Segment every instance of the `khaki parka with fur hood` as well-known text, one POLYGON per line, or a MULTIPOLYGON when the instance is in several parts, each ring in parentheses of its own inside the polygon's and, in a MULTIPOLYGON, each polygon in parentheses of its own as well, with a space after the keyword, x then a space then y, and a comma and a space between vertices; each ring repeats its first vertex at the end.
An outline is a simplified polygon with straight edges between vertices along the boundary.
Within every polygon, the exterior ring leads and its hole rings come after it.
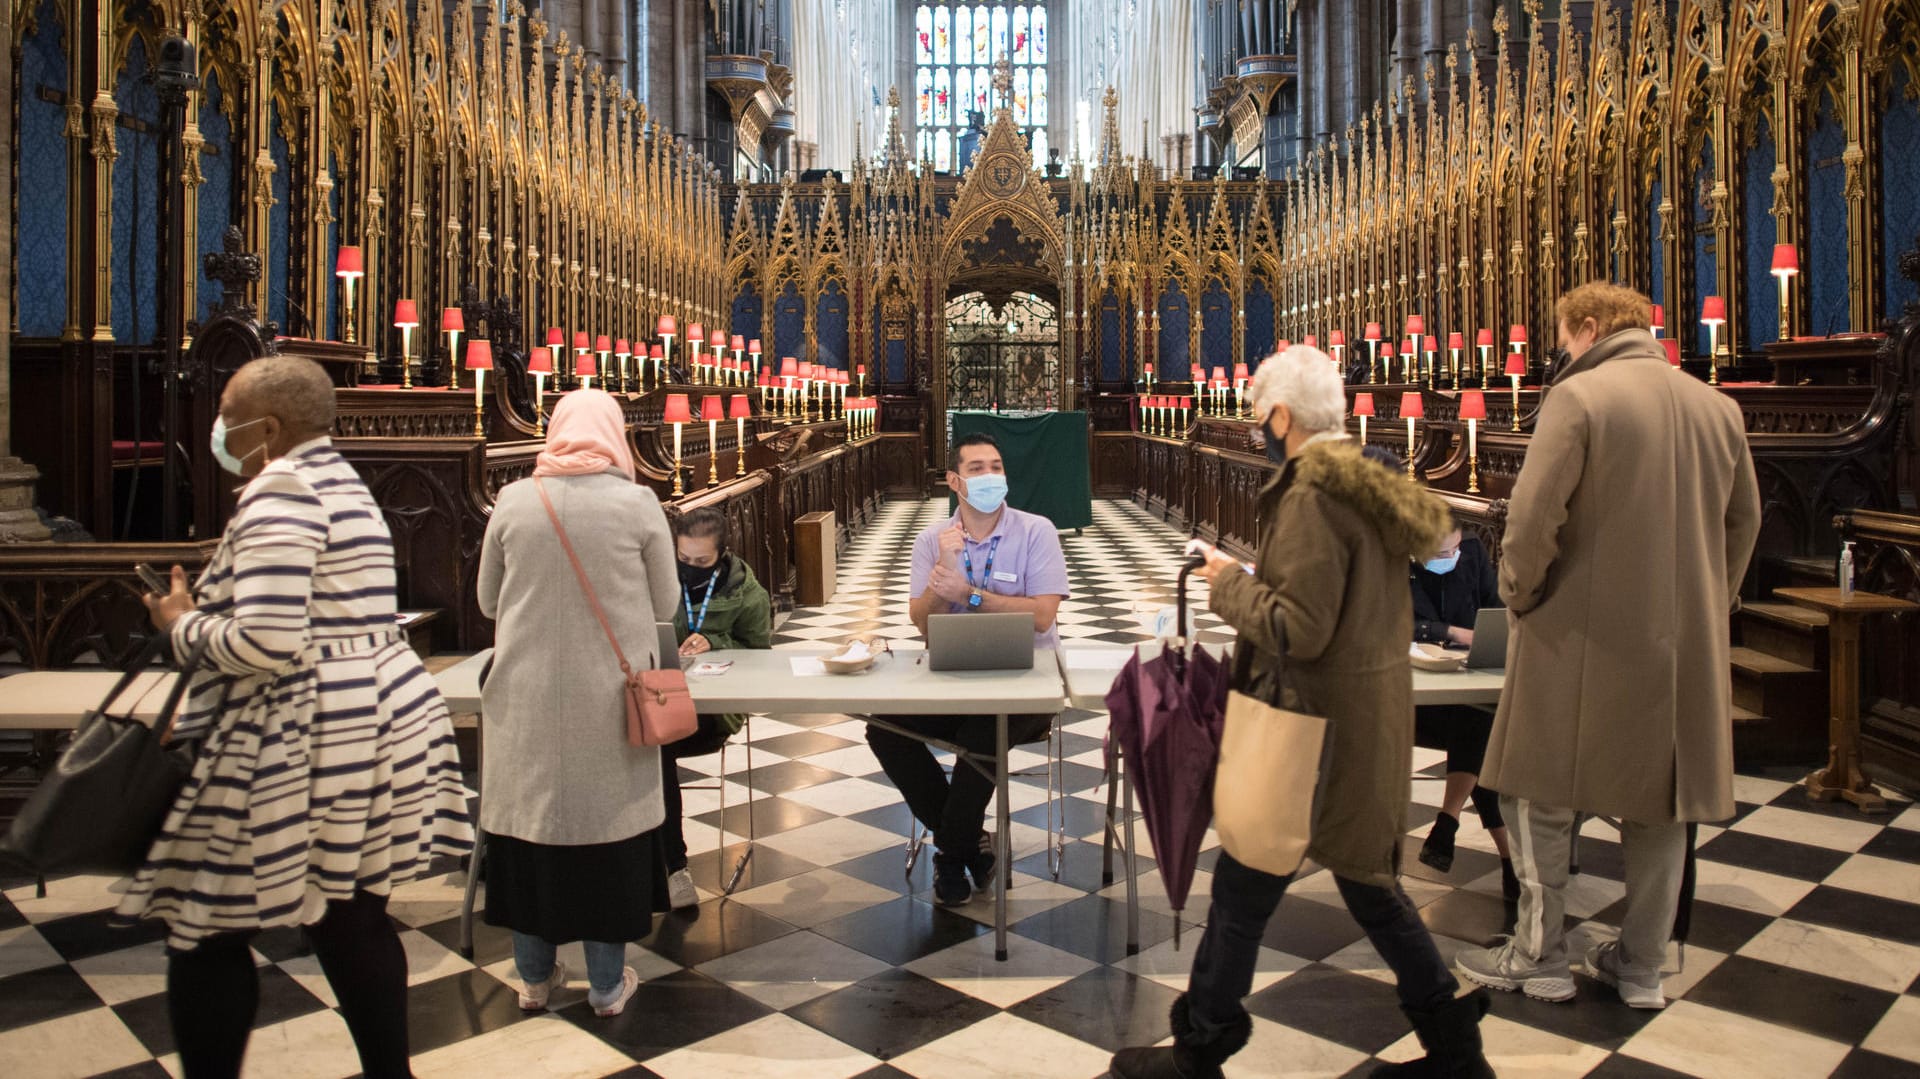
POLYGON ((1407 651, 1413 625, 1406 565, 1431 556, 1453 524, 1442 501, 1401 474, 1364 458, 1352 441, 1337 439, 1311 442, 1285 464, 1259 495, 1260 540, 1254 573, 1219 573, 1211 588, 1210 607, 1237 630, 1233 688, 1263 701, 1327 717, 1331 752, 1314 813, 1308 857, 1343 877, 1367 884, 1390 885, 1398 874, 1398 839, 1405 829, 1413 733, 1412 674, 1407 651), (1285 693, 1279 675, 1281 650, 1285 650, 1285 693))

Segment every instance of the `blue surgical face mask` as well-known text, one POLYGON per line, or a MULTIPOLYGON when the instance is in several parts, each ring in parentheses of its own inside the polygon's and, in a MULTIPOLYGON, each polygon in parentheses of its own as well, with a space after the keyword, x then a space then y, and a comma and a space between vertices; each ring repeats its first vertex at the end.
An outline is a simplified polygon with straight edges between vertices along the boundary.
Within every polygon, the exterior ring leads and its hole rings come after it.
POLYGON ((1007 481, 1004 475, 988 473, 965 478, 966 492, 964 496, 969 505, 981 513, 993 513, 1001 507, 1007 495, 1007 481))
POLYGON ((1428 560, 1424 564, 1424 568, 1433 573, 1444 575, 1455 569, 1459 560, 1459 554, 1457 550, 1452 556, 1438 557, 1428 560))
MULTIPOLYGON (((216 414, 210 437, 210 448, 217 461, 225 471, 238 476, 245 476, 243 459, 235 456, 229 450, 226 443, 229 430, 225 424, 223 416, 216 414)), ((263 421, 257 419, 238 425, 235 429, 243 428, 263 421)), ((265 449, 263 444, 254 451, 249 451, 248 456, 252 456, 253 452, 265 449)))

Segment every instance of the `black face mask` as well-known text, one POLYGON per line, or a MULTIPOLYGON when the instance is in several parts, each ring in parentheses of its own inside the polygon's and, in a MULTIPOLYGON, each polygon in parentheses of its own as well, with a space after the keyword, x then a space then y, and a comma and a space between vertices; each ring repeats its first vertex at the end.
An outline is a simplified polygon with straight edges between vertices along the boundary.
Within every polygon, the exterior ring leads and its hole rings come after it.
MULTIPOLYGON (((718 558, 713 566, 697 566, 684 562, 677 562, 678 576, 683 589, 691 592, 704 590, 722 563, 718 558)), ((724 551, 720 558, 724 559, 724 551)))
POLYGON ((1264 422, 1260 430, 1265 446, 1265 454, 1270 461, 1278 465, 1284 465, 1288 458, 1285 436, 1276 436, 1264 422))

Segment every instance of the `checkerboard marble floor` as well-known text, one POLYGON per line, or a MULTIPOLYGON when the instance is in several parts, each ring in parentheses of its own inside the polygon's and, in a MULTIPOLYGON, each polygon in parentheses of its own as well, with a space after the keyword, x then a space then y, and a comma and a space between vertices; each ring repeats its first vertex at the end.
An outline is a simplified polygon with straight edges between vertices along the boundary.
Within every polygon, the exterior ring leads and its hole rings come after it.
MULTIPOLYGON (((726 834, 717 789, 686 793, 700 907, 666 917, 627 953, 645 982, 623 1016, 594 1018, 578 980, 533 1016, 517 1010, 507 935, 481 925, 473 962, 454 951, 460 872, 402 888, 391 904, 409 954, 414 1068, 419 1076, 883 1077, 1100 1076, 1114 1048, 1166 1037, 1167 1007, 1185 984, 1217 852, 1204 853, 1180 944, 1150 858, 1142 858, 1141 953, 1125 955, 1123 886, 1101 880, 1101 715, 1072 711, 1064 717, 1069 843, 1060 880, 1050 878, 1041 844, 1047 811, 1044 775, 1013 779, 1016 866, 1010 961, 993 961, 988 901, 946 911, 929 903, 929 865, 902 874, 907 815, 846 715, 754 718, 752 770, 739 746, 728 752, 726 834), (717 894, 744 836, 750 782, 758 846, 740 890, 728 901, 717 894)), ((1690 945, 1670 956, 1667 1011, 1634 1012, 1582 974, 1575 1002, 1556 1006, 1498 993, 1482 1031, 1501 1076, 1920 1076, 1920 808, 1900 801, 1882 818, 1808 802, 1787 772, 1739 777, 1737 818, 1699 830, 1699 884, 1690 945)), ((107 927, 118 881, 78 876, 54 881, 45 899, 19 878, 0 878, 0 1076, 178 1075, 166 1013, 160 933, 107 927)), ((1388 973, 1341 906, 1328 873, 1311 870, 1292 889, 1266 933, 1250 1008, 1254 1039, 1227 1067, 1228 1076, 1343 1075, 1420 1052, 1395 1007, 1388 973)), ((1128 505, 1103 503, 1086 535, 1063 537, 1076 589, 1062 624, 1071 639, 1136 640, 1136 608, 1168 597, 1181 536, 1128 505)), ((348 1077, 359 1068, 323 977, 292 931, 257 938, 262 990, 248 1073, 282 1079, 348 1077)), ((1463 828, 1454 873, 1440 876, 1412 857, 1440 799, 1439 754, 1417 751, 1404 885, 1446 954, 1489 941, 1507 922, 1492 845, 1472 821, 1463 828)), ((896 504, 843 555, 836 603, 795 613, 780 631, 784 645, 903 624, 907 545, 937 507, 896 504)), ((1623 865, 1616 837, 1603 822, 1588 823, 1568 906, 1575 948, 1612 932, 1621 911, 1623 865)), ((722 768, 718 756, 691 761, 689 780, 710 784, 722 768)), ((1017 750, 1015 768, 1038 771, 1041 754, 1017 750)))

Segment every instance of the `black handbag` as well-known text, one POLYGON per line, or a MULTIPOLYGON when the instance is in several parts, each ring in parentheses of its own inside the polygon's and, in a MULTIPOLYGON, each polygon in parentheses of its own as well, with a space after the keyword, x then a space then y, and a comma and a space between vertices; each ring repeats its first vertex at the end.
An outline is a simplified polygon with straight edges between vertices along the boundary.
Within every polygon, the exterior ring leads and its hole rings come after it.
POLYGON ((118 700, 138 675, 167 648, 168 639, 158 636, 138 656, 101 703, 82 718, 71 741, 25 801, 0 844, 0 857, 15 861, 42 878, 49 873, 91 872, 127 875, 141 867, 193 765, 197 743, 168 743, 182 695, 205 656, 206 642, 198 643, 180 667, 179 675, 152 726, 114 711, 118 700))

